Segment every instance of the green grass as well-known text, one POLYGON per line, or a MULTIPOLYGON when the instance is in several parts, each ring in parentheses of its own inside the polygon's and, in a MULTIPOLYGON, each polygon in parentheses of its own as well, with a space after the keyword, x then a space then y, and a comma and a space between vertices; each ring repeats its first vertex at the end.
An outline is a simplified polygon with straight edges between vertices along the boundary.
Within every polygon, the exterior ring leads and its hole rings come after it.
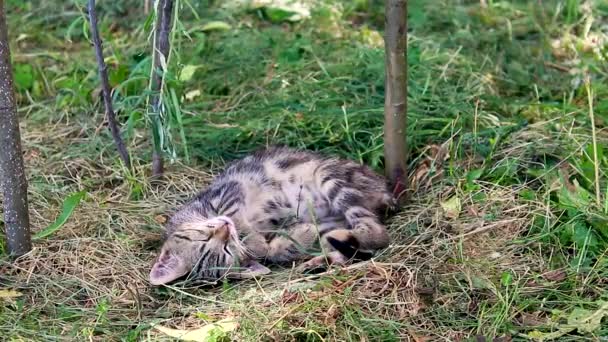
POLYGON ((603 2, 553 1, 487 1, 487 8, 476 1, 409 1, 408 78, 408 136, 412 185, 416 189, 409 203, 389 222, 393 243, 372 262, 309 278, 280 269, 258 282, 235 282, 200 288, 151 288, 145 279, 160 240, 159 215, 167 213, 210 181, 211 174, 226 162, 268 144, 286 144, 350 158, 383 170, 382 122, 384 94, 383 5, 381 1, 325 1, 314 7, 310 18, 295 23, 273 22, 273 13, 207 1, 182 3, 167 86, 181 101, 166 103, 175 114, 165 122, 171 155, 165 181, 150 184, 151 130, 145 119, 150 48, 142 1, 126 1, 100 2, 101 27, 116 107, 135 166, 128 175, 122 167, 103 119, 95 62, 82 17, 82 2, 6 1, 30 192, 33 231, 39 232, 56 220, 68 195, 85 189, 88 195, 59 230, 39 242, 31 254, 15 262, 0 256, 0 335, 13 340, 155 340, 167 338, 151 327, 154 323, 188 330, 227 317, 237 317, 240 327, 228 337, 236 340, 359 341, 514 339, 525 340, 553 333, 558 340, 594 340, 608 336, 605 305, 608 274, 608 160, 606 156, 608 111, 608 38, 601 28, 607 24, 608 8, 603 2), (202 31, 203 24, 220 20, 232 26, 229 30, 202 31), (187 66, 197 66, 192 78, 180 80, 180 71, 187 66), (3 298, 3 289, 16 289, 22 296, 3 298), (604 319, 594 323, 579 321, 594 314, 604 319), (186 163, 186 146, 192 161, 186 163))

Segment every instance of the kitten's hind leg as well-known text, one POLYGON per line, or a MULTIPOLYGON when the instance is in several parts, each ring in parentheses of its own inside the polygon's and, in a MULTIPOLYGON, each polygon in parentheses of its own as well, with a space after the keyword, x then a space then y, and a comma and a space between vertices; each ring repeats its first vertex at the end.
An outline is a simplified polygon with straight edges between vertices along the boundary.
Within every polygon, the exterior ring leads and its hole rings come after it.
MULTIPOLYGON (((331 173, 327 174, 321 173, 319 177, 324 176, 319 183, 319 187, 329 202, 332 210, 335 213, 343 215, 359 244, 362 249, 373 250, 381 249, 388 246, 390 239, 387 231, 374 210, 381 206, 377 199, 379 192, 367 193, 366 190, 357 188, 355 184, 349 184, 346 180, 339 177, 333 177, 331 173)), ((381 196, 383 204, 390 199, 386 196, 381 196)))
POLYGON ((328 181, 325 185, 325 190, 330 201, 334 212, 343 213, 345 219, 348 224, 348 229, 337 229, 329 231, 321 236, 321 241, 326 250, 326 255, 313 258, 301 266, 300 270, 315 267, 322 263, 337 264, 343 264, 349 261, 366 260, 372 257, 374 251, 385 248, 389 245, 390 238, 385 226, 380 221, 376 214, 366 206, 365 196, 361 191, 347 186, 341 182, 335 181, 328 181))
POLYGON ((386 228, 380 221, 377 215, 365 205, 365 199, 361 191, 348 187, 344 187, 337 190, 330 199, 332 203, 333 210, 337 212, 343 213, 352 234, 358 242, 361 249, 372 250, 376 250, 385 248, 389 245, 390 239, 386 228))

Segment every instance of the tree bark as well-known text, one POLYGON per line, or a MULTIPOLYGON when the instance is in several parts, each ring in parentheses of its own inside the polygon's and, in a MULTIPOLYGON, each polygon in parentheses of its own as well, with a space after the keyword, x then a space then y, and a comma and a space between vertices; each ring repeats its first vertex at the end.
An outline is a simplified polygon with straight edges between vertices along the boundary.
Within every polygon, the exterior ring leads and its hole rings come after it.
POLYGON ((393 192, 401 202, 406 198, 407 186, 407 142, 406 138, 407 126, 407 9, 407 0, 387 0, 385 7, 385 77, 384 141, 385 173, 393 189, 393 192))
POLYGON ((113 110, 111 93, 106 66, 103 55, 103 48, 97 25, 97 17, 95 7, 95 0, 89 0, 88 5, 89 19, 94 47, 96 55, 101 83, 106 116, 110 130, 120 157, 127 168, 131 167, 129 154, 125 145, 121 137, 120 130, 117 123, 115 114, 113 110))
POLYGON ((3 194, 4 224, 7 240, 8 253, 13 256, 20 256, 27 253, 31 250, 31 244, 30 227, 28 210, 27 181, 24 168, 18 119, 13 84, 13 78, 10 51, 4 6, 4 1, 0 0, 0 185, 3 194))
POLYGON ((154 147, 152 159, 152 173, 153 177, 161 177, 164 171, 162 151, 162 144, 158 132, 163 129, 160 115, 162 103, 162 98, 161 93, 164 80, 164 75, 165 71, 163 65, 167 66, 170 49, 169 35, 171 30, 171 21, 173 6, 173 0, 158 0, 157 15, 155 26, 155 36, 153 58, 153 69, 151 83, 151 92, 152 96, 151 105, 151 117, 154 140, 154 147))

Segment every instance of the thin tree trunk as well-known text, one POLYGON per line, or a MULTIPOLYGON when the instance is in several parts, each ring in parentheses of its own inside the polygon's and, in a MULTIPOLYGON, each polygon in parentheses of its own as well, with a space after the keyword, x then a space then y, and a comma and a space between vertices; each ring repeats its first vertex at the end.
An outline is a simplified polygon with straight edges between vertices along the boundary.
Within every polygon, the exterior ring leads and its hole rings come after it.
POLYGON ((385 7, 385 51, 386 55, 385 64, 385 106, 384 141, 385 173, 394 190, 394 194, 402 201, 406 198, 407 182, 407 143, 406 139, 407 125, 407 65, 406 61, 407 51, 407 0, 387 0, 385 7))
POLYGON ((4 1, 0 0, 0 185, 3 193, 4 223, 9 255, 20 256, 29 252, 32 247, 31 242, 28 209, 27 184, 22 155, 21 142, 13 84, 13 78, 6 20, 4 9, 4 1))
POLYGON ((88 7, 90 27, 97 61, 102 88, 106 116, 111 133, 120 156, 127 168, 130 168, 130 158, 126 147, 121 137, 115 114, 113 110, 111 93, 108 79, 107 68, 103 55, 103 48, 97 25, 97 17, 95 7, 95 0, 89 0, 88 7))
POLYGON ((162 103, 162 98, 161 94, 165 71, 163 65, 167 66, 170 47, 169 35, 171 30, 171 21, 173 6, 173 0, 158 0, 157 15, 155 26, 155 36, 153 57, 153 69, 151 83, 151 91, 152 95, 151 106, 151 117, 154 140, 152 163, 152 173, 153 177, 161 177, 164 171, 161 141, 158 133, 162 128, 160 114, 162 103))

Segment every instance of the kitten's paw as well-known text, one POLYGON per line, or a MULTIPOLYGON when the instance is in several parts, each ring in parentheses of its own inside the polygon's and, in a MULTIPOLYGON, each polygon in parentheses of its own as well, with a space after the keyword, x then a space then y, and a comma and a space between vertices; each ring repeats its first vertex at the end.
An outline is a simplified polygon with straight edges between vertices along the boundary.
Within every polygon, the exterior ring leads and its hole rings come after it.
POLYGON ((329 253, 325 256, 318 256, 314 257, 306 262, 297 267, 296 270, 301 273, 319 273, 325 271, 331 265, 343 265, 347 263, 348 259, 343 255, 340 252, 334 251, 329 253))
POLYGON ((329 246, 325 246, 330 250, 334 250, 339 252, 346 259, 354 261, 362 261, 371 259, 374 252, 360 249, 360 244, 357 238, 353 235, 352 231, 344 229, 338 229, 325 234, 324 239, 329 246))

